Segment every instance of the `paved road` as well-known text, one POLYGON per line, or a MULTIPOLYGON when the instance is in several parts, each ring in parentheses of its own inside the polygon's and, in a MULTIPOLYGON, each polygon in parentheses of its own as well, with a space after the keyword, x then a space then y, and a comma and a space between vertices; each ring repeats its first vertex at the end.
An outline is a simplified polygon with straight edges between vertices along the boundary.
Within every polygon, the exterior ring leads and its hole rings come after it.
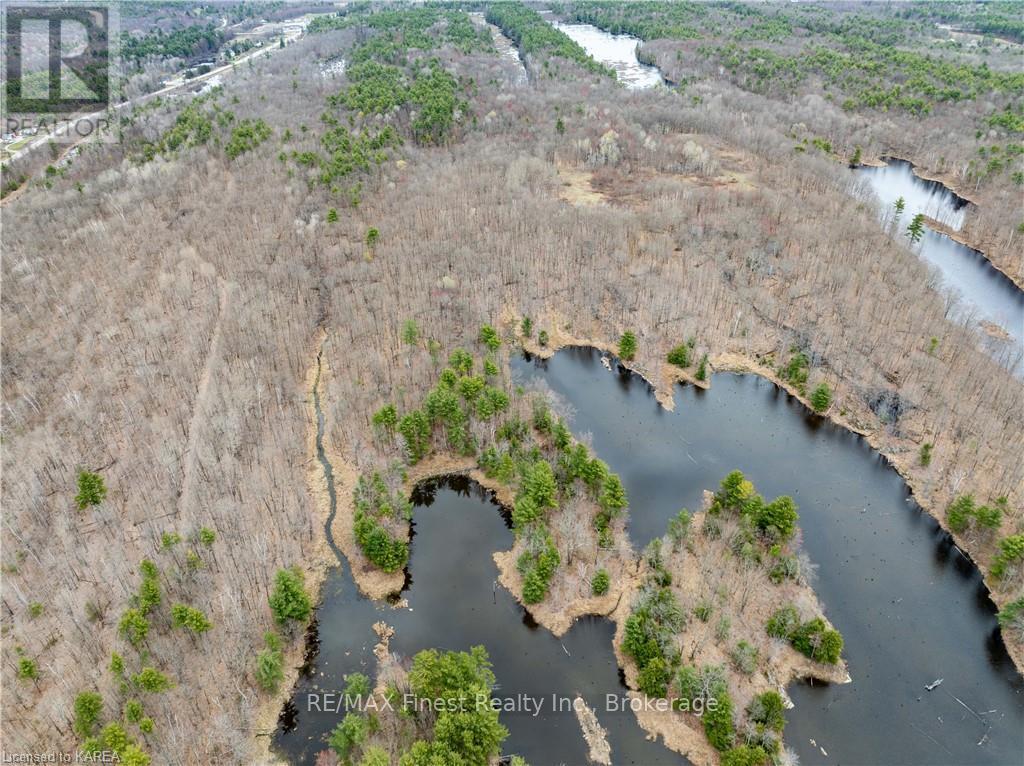
MULTIPOLYGON (((199 84, 218 76, 229 75, 237 66, 257 57, 280 49, 276 42, 272 43, 268 41, 268 45, 246 53, 229 63, 213 69, 207 73, 188 79, 182 78, 160 89, 114 105, 107 109, 74 117, 70 124, 62 123, 45 133, 41 132, 11 154, 11 158, 25 155, 48 143, 58 131, 76 136, 78 130, 87 131, 85 135, 74 140, 62 143, 62 155, 74 146, 91 138, 91 130, 97 121, 105 117, 111 118, 114 113, 129 106, 138 105, 157 97, 192 88, 199 84)), ((283 34, 287 45, 303 36, 305 29, 312 17, 308 15, 281 23, 282 27, 286 25, 290 28, 283 34)))

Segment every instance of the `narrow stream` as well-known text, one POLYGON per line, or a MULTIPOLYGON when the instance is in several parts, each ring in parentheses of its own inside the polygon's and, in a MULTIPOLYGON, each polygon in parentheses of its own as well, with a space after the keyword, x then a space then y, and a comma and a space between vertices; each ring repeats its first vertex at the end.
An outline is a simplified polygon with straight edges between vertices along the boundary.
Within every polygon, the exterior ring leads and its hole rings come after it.
POLYGON ((337 499, 332 466, 326 456, 324 445, 325 417, 321 407, 320 394, 320 384, 322 369, 322 362, 323 348, 317 352, 317 368, 312 391, 314 407, 317 419, 316 442, 317 459, 321 466, 324 474, 329 500, 329 514, 324 526, 324 533, 329 546, 341 566, 345 566, 345 557, 337 546, 333 536, 333 524, 337 510, 337 499))

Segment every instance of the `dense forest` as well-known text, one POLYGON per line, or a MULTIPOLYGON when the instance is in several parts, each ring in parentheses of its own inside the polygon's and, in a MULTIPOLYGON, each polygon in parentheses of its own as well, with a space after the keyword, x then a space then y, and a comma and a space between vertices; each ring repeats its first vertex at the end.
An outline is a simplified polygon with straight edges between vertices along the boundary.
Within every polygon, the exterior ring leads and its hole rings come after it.
POLYGON ((161 30, 141 36, 125 34, 121 42, 121 54, 126 61, 134 63, 150 57, 174 57, 188 61, 200 58, 214 56, 226 40, 225 35, 215 28, 212 23, 205 26, 197 25, 173 30, 166 34, 161 30))
MULTIPOLYGON (((795 504, 786 496, 767 501, 731 473, 692 527, 682 519, 643 554, 623 542, 629 507, 621 483, 541 391, 519 391, 508 370, 510 354, 584 343, 614 353, 663 395, 679 380, 712 387, 714 371, 739 370, 763 376, 874 446, 987 575, 1006 641, 1020 662, 1023 627, 1024 389, 1010 371, 1018 348, 989 336, 867 204, 850 202, 849 160, 904 155, 974 199, 963 235, 1019 283, 1022 96, 1019 49, 931 44, 934 24, 1019 42, 1012 4, 906 4, 889 13, 872 6, 580 2, 551 4, 564 17, 635 35, 671 84, 634 91, 526 4, 496 4, 474 17, 453 5, 412 9, 364 5, 318 17, 296 43, 249 61, 218 87, 125 109, 121 140, 4 168, 20 191, 4 201, 3 720, 9 750, 115 750, 126 763, 260 762, 303 655, 303 636, 333 554, 326 545, 310 396, 317 385, 327 441, 346 507, 343 553, 387 595, 409 559, 409 483, 449 464, 508 490, 516 540, 501 581, 546 622, 622 594, 630 571, 644 597, 625 605, 618 645, 630 683, 657 696, 671 686, 692 702, 727 683, 711 664, 751 679, 727 716, 703 721, 713 758, 756 765, 781 752, 783 713, 756 661, 759 643, 774 640, 790 656, 842 671, 842 643, 799 575, 795 504), (786 596, 753 633, 717 647, 708 594, 686 588, 683 562, 748 561, 748 588, 782 584, 786 596), (699 644, 690 659, 671 654, 683 607, 699 644), (582 549, 598 551, 580 567, 568 563, 582 549), (737 732, 753 729, 762 739, 740 744, 737 732), (511 39, 520 57, 499 53, 511 39)), ((353 714, 328 744, 341 763, 479 763, 497 755, 506 732, 495 715, 443 722, 400 715, 378 722, 353 714)), ((482 648, 382 662, 380 678, 351 677, 353 693, 384 696, 398 683, 425 697, 438 689, 491 693, 497 680, 482 648)), ((203 56, 219 38, 208 26, 132 36, 129 56, 203 56)))

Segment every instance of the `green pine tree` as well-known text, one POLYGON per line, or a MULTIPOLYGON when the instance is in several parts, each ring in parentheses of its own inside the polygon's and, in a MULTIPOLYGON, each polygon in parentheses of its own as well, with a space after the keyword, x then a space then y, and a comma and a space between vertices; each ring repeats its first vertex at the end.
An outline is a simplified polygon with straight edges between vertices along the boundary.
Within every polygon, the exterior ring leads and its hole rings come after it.
POLYGON ((77 477, 78 493, 75 498, 79 511, 93 505, 99 505, 105 498, 107 491, 102 475, 81 469, 77 477))
POLYGON ((621 359, 628 361, 634 359, 637 348, 637 340, 635 334, 631 331, 625 331, 620 338, 618 349, 618 354, 621 359))
POLYGON ((921 213, 916 214, 907 228, 906 233, 912 243, 917 243, 922 238, 924 231, 924 214, 921 213))

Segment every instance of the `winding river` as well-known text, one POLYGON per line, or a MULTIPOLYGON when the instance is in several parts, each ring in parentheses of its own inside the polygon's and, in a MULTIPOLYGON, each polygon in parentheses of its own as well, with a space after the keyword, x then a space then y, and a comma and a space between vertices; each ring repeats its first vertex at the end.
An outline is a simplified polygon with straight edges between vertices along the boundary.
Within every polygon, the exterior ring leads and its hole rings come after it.
MULTIPOLYGON (((815 587, 832 622, 844 633, 852 683, 842 686, 797 683, 788 690, 797 707, 787 713, 786 741, 804 764, 1007 764, 1024 760, 1024 682, 1006 653, 980 573, 931 517, 920 509, 899 475, 859 437, 812 415, 782 390, 758 377, 716 373, 711 391, 679 385, 672 413, 659 407, 645 381, 614 364, 610 373, 592 349, 570 348, 547 360, 513 360, 516 381, 549 386, 570 405, 574 433, 590 433, 594 449, 621 477, 631 498, 630 536, 637 550, 664 532, 668 519, 681 507, 697 508, 702 494, 734 467, 743 470, 765 495, 792 494, 800 506, 804 546, 818 570, 815 587), (929 692, 924 687, 940 677, 944 682, 929 692)), ((490 653, 502 698, 522 693, 549 701, 539 713, 502 714, 510 733, 503 752, 523 755, 532 766, 586 763, 586 749, 574 713, 552 711, 549 698, 583 696, 608 732, 615 764, 684 764, 685 759, 646 739, 630 712, 606 713, 605 695, 625 692, 612 650, 613 625, 600 617, 580 620, 562 640, 537 627, 528 614, 499 584, 491 553, 512 545, 508 516, 486 491, 462 476, 421 483, 415 494, 414 536, 403 607, 393 608, 359 596, 344 557, 328 575, 308 642, 307 660, 275 738, 275 747, 293 763, 309 765, 343 715, 309 709, 318 692, 340 692, 346 672, 375 673, 373 623, 381 619, 396 628, 390 651, 406 658, 429 647, 458 650, 482 643, 490 653)), ((1024 296, 979 253, 927 229, 919 253, 940 271, 944 285, 958 290, 969 312, 1024 338, 1024 296)), ((886 211, 901 195, 906 203, 903 221, 920 212, 955 229, 963 225, 964 202, 939 184, 916 178, 909 163, 893 160, 886 168, 858 170, 886 211)), ((662 83, 659 71, 636 60, 636 39, 583 24, 565 24, 548 19, 607 66, 631 89, 662 83)), ((336 503, 331 467, 322 448, 324 426, 318 398, 318 455, 327 481, 333 519, 336 503)))
POLYGON ((615 71, 617 79, 630 89, 641 89, 661 84, 664 80, 658 68, 641 63, 637 58, 636 49, 642 40, 627 34, 612 34, 590 24, 561 22, 554 19, 549 12, 541 12, 547 21, 582 47, 591 57, 615 71))
MULTIPOLYGON (((681 507, 697 508, 701 493, 734 467, 743 470, 766 495, 792 494, 800 505, 804 545, 819 571, 815 586, 830 618, 844 634, 853 683, 842 686, 797 684, 789 689, 797 707, 788 712, 787 742, 806 764, 1018 764, 1024 756, 1024 682, 1005 652, 980 574, 927 514, 917 507, 900 477, 861 439, 813 415, 772 384, 753 376, 715 374, 711 391, 677 386, 674 413, 660 408, 645 381, 623 370, 608 372, 593 349, 565 349, 548 361, 514 360, 514 376, 524 384, 546 383, 575 409, 572 427, 577 434, 591 433, 594 450, 623 478, 631 501, 630 535, 637 549, 664 531, 668 518, 681 507), (945 679, 933 692, 923 688, 938 678, 945 679)), ((507 549, 513 540, 505 516, 486 493, 464 478, 422 484, 417 492, 407 609, 381 606, 359 597, 344 560, 330 573, 324 588, 314 649, 274 743, 294 763, 310 763, 341 716, 308 710, 309 693, 342 690, 345 672, 374 672, 372 623, 382 619, 397 629, 390 648, 406 658, 423 648, 463 649, 481 642, 490 652, 502 695, 584 696, 608 731, 615 764, 680 764, 684 759, 645 738, 630 712, 605 713, 604 695, 624 692, 612 652, 612 625, 601 618, 581 620, 561 641, 539 627, 496 581, 491 551, 507 549)), ((572 712, 502 715, 511 732, 504 751, 523 755, 534 766, 586 763, 585 747, 572 712)))
POLYGON ((1021 762, 1024 752, 1024 682, 1005 651, 981 576, 931 517, 917 506, 899 475, 862 439, 810 413, 781 389, 755 376, 715 374, 710 392, 682 385, 676 388, 674 413, 660 408, 647 384, 633 374, 608 372, 591 349, 566 349, 547 362, 517 366, 526 379, 541 378, 576 410, 573 431, 591 434, 594 450, 621 476, 630 497, 630 535, 637 548, 663 532, 670 516, 681 507, 698 508, 702 490, 713 487, 733 467, 742 470, 766 496, 790 493, 799 504, 804 546, 819 569, 815 587, 832 622, 844 633, 852 685, 796 685, 789 690, 797 708, 787 713, 786 740, 804 763, 911 764, 1000 764, 1021 762), (945 682, 930 693, 923 686, 941 677, 945 682))
MULTIPOLYGON (((970 322, 981 321, 996 326, 988 329, 984 347, 1004 367, 1020 377, 1024 372, 1024 293, 979 252, 927 227, 920 243, 916 248, 920 256, 938 271, 943 288, 957 293, 961 302, 958 318, 970 322), (999 330, 1005 331, 1009 338, 1001 338, 999 330)), ((891 221, 894 202, 901 196, 907 205, 898 225, 904 228, 916 214, 921 213, 957 231, 963 226, 967 202, 940 183, 920 178, 913 173, 913 165, 905 160, 890 159, 885 167, 860 166, 855 172, 866 181, 880 204, 883 220, 891 221)), ((641 63, 636 56, 636 46, 642 41, 629 35, 615 35, 592 25, 560 22, 549 12, 544 12, 547 21, 578 43, 595 59, 615 70, 618 78, 630 88, 646 88, 665 82, 658 68, 641 63)))
MULTIPOLYGON (((1007 368, 1021 374, 1020 356, 1024 353, 1024 293, 1010 279, 993 267, 981 253, 957 242, 948 236, 926 227, 923 237, 915 249, 924 260, 937 269, 944 288, 956 292, 962 300, 961 316, 993 323, 1011 336, 1008 342, 992 341, 990 350, 1007 368)), ((900 232, 920 212, 957 230, 963 225, 966 202, 938 182, 921 179, 913 173, 913 165, 905 160, 889 159, 887 166, 881 168, 862 166, 855 171, 859 178, 865 179, 880 204, 880 214, 886 226, 893 221, 895 201, 902 196, 905 202, 905 210, 895 225, 900 232)))

